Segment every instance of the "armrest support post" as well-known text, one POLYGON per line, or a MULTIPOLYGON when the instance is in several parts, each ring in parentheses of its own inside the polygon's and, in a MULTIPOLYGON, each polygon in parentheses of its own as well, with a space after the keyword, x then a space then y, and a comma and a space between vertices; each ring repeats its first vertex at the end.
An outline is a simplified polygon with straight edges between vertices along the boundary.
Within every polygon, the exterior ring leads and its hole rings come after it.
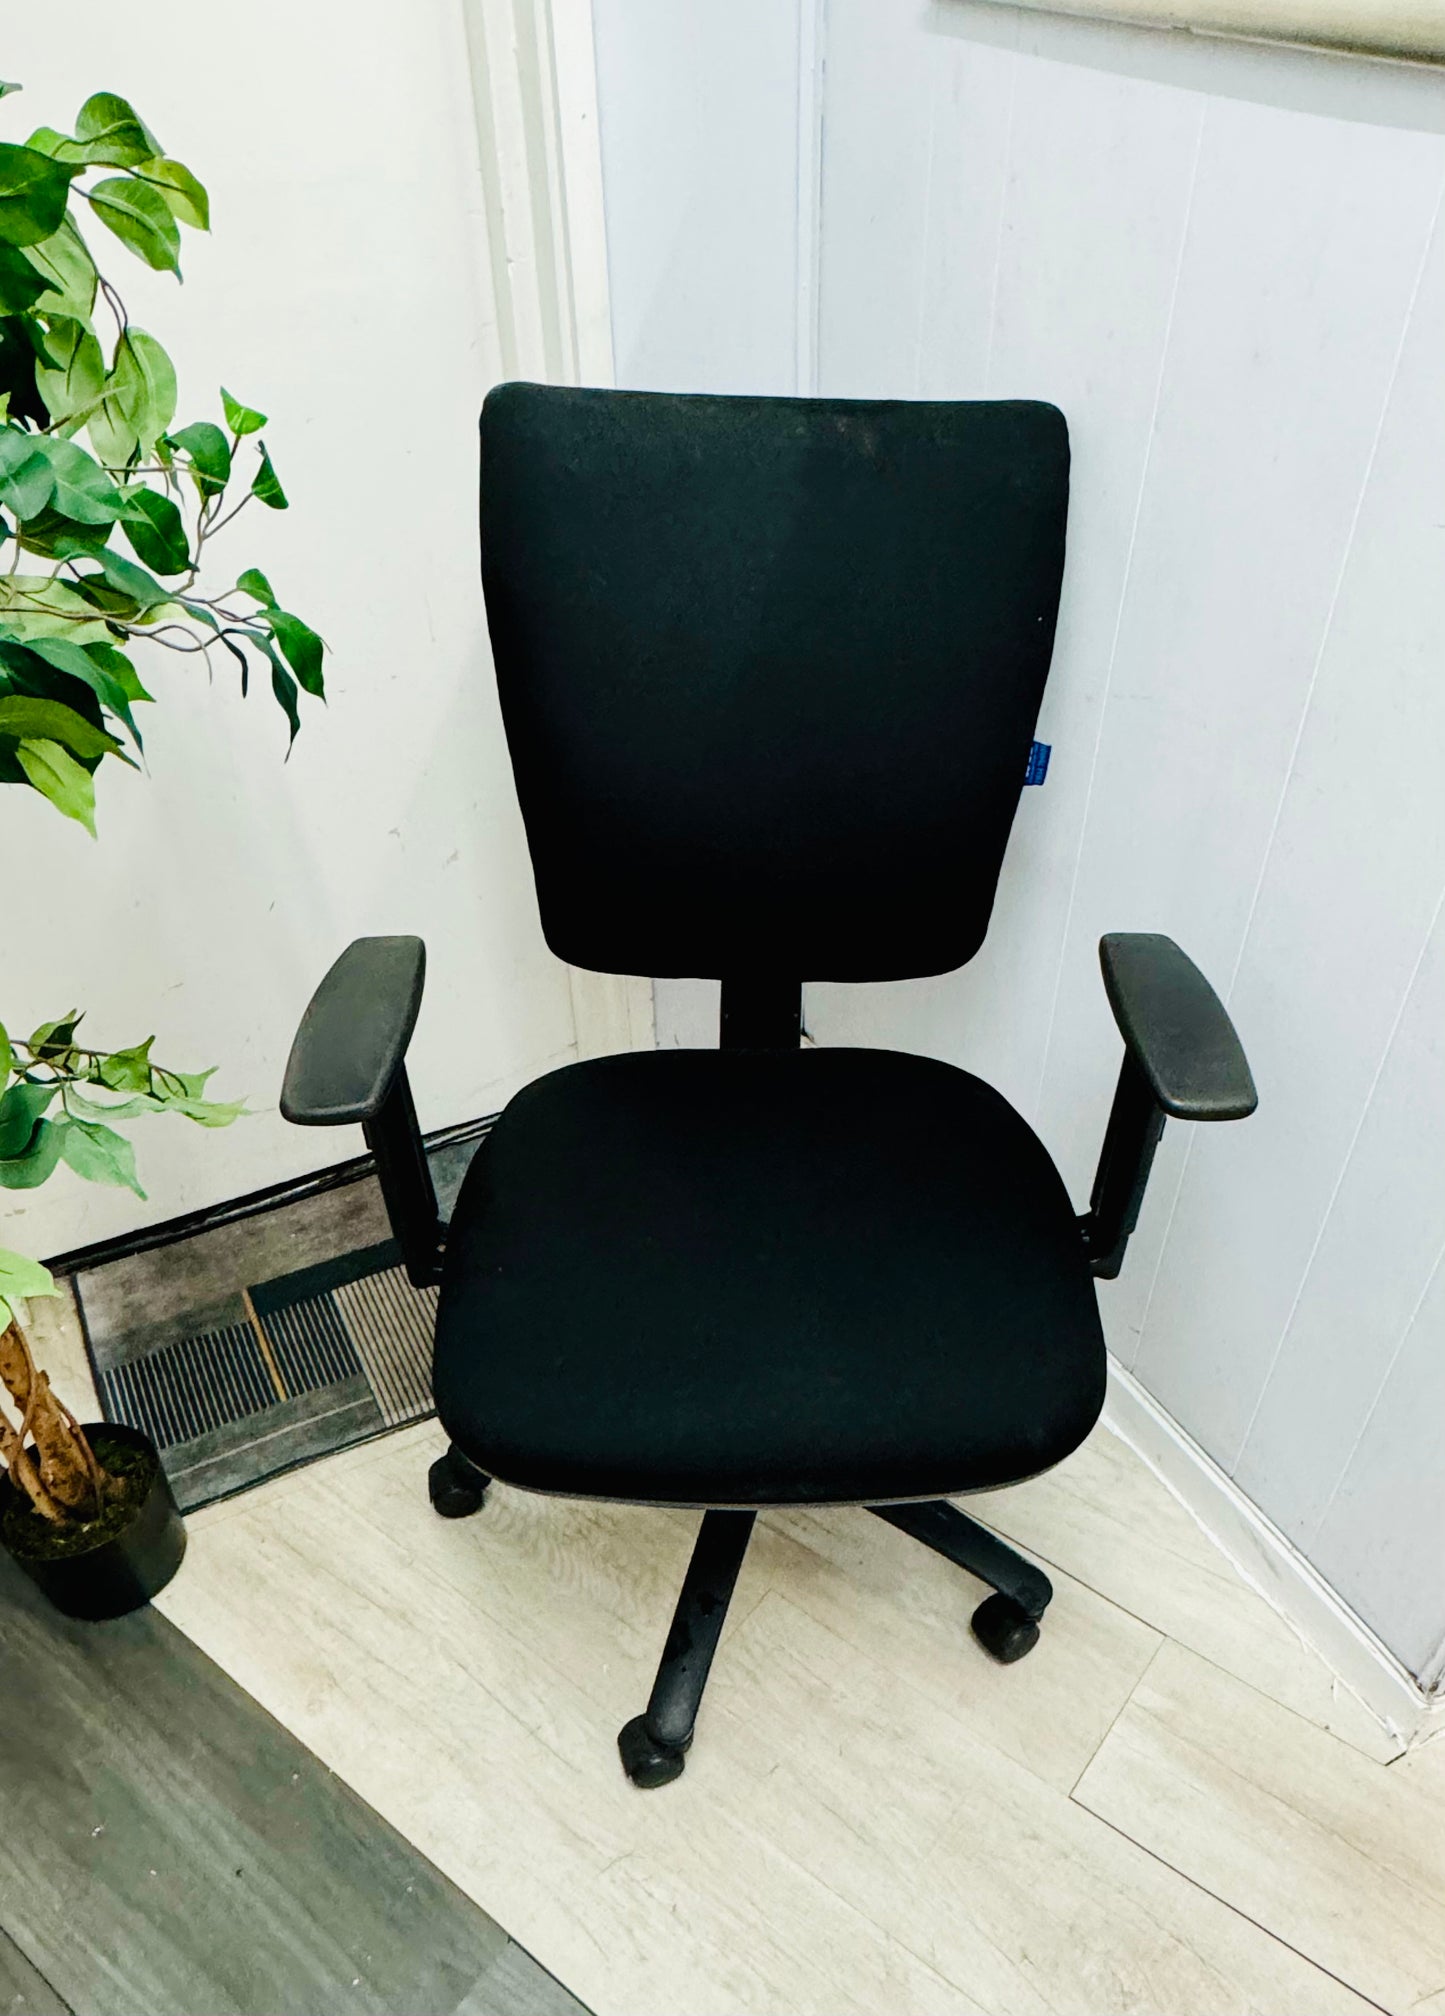
POLYGON ((442 1227, 432 1178, 406 1072, 402 1064, 376 1116, 363 1122, 363 1135, 375 1159, 378 1177, 391 1228, 400 1246, 409 1281, 418 1288, 434 1284, 440 1277, 442 1227))
POLYGON ((430 1285, 439 1278, 442 1232, 437 1203, 404 1063, 406 1049, 419 1012, 425 971, 425 945, 414 936, 357 939, 341 954, 322 981, 303 1016, 290 1052, 280 1102, 283 1117, 297 1125, 322 1126, 360 1123, 375 1160, 387 1213, 410 1279, 415 1287, 430 1285))
POLYGON ((1097 1278, 1114 1279, 1119 1275, 1128 1241, 1136 1227, 1149 1176, 1166 1118, 1133 1057, 1126 1052, 1121 1066, 1087 1214, 1079 1222, 1092 1272, 1097 1278))
POLYGON ((1137 1219, 1166 1116, 1212 1122, 1245 1118, 1256 1109, 1257 1096, 1249 1066, 1227 1012, 1202 973, 1171 939, 1158 934, 1106 934, 1099 947, 1106 992, 1126 1048, 1087 1214, 1078 1220, 1092 1272, 1099 1278, 1116 1278, 1137 1219))

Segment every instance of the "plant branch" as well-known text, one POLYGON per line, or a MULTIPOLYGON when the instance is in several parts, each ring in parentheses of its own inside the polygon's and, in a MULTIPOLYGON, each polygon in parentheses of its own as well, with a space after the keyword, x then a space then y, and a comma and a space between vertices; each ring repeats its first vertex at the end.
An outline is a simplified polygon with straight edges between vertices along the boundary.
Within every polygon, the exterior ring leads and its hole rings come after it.
POLYGON ((97 283, 117 324, 117 342, 123 339, 129 327, 127 312, 114 286, 97 271, 97 283))

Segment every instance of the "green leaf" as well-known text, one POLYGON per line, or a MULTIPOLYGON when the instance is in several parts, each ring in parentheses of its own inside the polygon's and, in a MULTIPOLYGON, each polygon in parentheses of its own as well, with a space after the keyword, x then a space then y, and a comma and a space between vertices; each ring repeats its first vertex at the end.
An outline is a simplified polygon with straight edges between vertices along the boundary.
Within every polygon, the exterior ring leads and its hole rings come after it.
POLYGON ((42 1120, 26 1152, 13 1158, 0 1160, 0 1188, 33 1188, 45 1183, 58 1162, 64 1125, 42 1120))
POLYGON ((27 654, 73 677, 78 677, 89 685, 95 670, 91 660, 84 649, 63 639, 43 639, 27 643, 23 647, 27 654))
POLYGON ((46 637, 58 637, 77 644, 109 643, 111 634, 91 603, 73 587, 52 576, 0 575, 0 623, 8 633, 27 643, 46 637))
POLYGON ((223 386, 221 394, 226 421, 234 436, 241 437, 260 430, 267 424, 267 416, 233 398, 223 386))
POLYGON ((300 713, 296 707, 296 683, 268 645, 261 645, 270 661, 270 688, 276 699, 276 703, 290 724, 290 735, 286 741, 286 754, 290 755, 290 745, 300 733, 300 713))
POLYGON ((164 1102, 159 1098, 146 1094, 139 1094, 110 1103, 93 1099, 81 1092, 72 1084, 66 1090, 66 1110, 74 1116, 106 1122, 129 1119, 165 1110, 164 1102))
POLYGON ((149 699, 124 654, 110 646, 93 644, 84 648, 62 639, 33 639, 25 648, 57 670, 81 682, 125 725, 139 749, 143 749, 143 740, 130 711, 131 701, 149 699))
POLYGON ((7 415, 13 425, 29 420, 40 430, 50 426, 50 417, 34 381, 37 365, 45 361, 42 345, 44 332, 38 320, 33 315, 25 317, 0 317, 0 391, 6 395, 7 415))
POLYGON ((131 326, 118 342, 103 401, 89 423, 92 440, 103 459, 117 465, 124 464, 138 447, 147 453, 165 432, 174 417, 177 393, 175 369, 162 345, 146 331, 131 326))
POLYGON ((0 498, 22 522, 37 515, 49 504, 54 488, 54 475, 41 438, 16 427, 8 425, 0 431, 0 498))
POLYGON ((72 166, 108 165, 125 167, 143 163, 159 151, 153 137, 126 101, 111 93, 100 93, 87 100, 77 119, 76 137, 71 138, 44 126, 31 135, 28 145, 72 166))
POLYGON ((71 1010, 61 1017, 39 1025, 31 1034, 28 1040, 29 1047, 35 1055, 51 1062, 64 1057, 73 1046, 74 1035, 84 1011, 71 1010))
POLYGON ((123 470, 137 456, 139 444, 136 434, 127 421, 119 399, 116 395, 113 373, 99 401, 86 419, 85 425, 93 450, 103 466, 114 472, 123 470))
POLYGON ((240 634, 267 658, 272 668, 272 688, 274 697, 287 716, 290 726, 287 757, 300 727, 296 682, 284 665, 271 637, 264 631, 246 628, 232 634, 240 634))
POLYGON ((46 281, 29 258, 22 251, 0 243, 0 315, 24 314, 30 310, 46 287, 46 281))
MULTIPOLYGON (((53 159, 65 159, 65 149, 74 150, 79 146, 73 139, 48 126, 40 126, 27 138, 26 146, 53 159)), ((75 165, 81 165, 81 156, 73 150, 68 159, 75 165)))
POLYGON ((286 611, 273 608, 269 616, 272 632, 304 690, 316 697, 324 696, 322 664, 324 648, 321 638, 301 619, 286 611))
POLYGON ((237 581, 238 590, 252 597, 269 609, 274 609, 278 606, 275 595, 267 578, 259 569, 249 568, 240 574, 237 581))
POLYGON ((33 453, 45 459, 52 475, 52 488, 48 502, 59 514, 83 523, 97 524, 111 522, 123 515, 126 507, 121 492, 95 460, 74 442, 47 436, 36 438, 33 453))
POLYGON ((168 429, 174 417, 177 395, 175 369, 166 351, 156 338, 143 329, 131 326, 121 346, 128 356, 132 382, 124 394, 128 416, 135 427, 142 447, 148 450, 168 429))
POLYGON ((0 241, 13 246, 31 245, 49 238, 59 227, 65 215, 69 196, 72 170, 37 150, 0 142, 0 241))
POLYGON ((112 678, 131 702, 150 702, 153 697, 142 684, 129 658, 120 650, 108 642, 92 642, 84 645, 85 653, 112 678))
POLYGON ((152 267, 180 275, 178 226, 162 196, 151 186, 123 176, 104 180, 84 192, 96 216, 119 240, 152 267))
POLYGON ((101 165, 128 167, 148 158, 144 151, 145 143, 138 126, 133 126, 128 135, 118 127, 113 136, 100 136, 92 140, 80 140, 63 134, 47 126, 41 126, 28 137, 27 146, 75 169, 101 165))
POLYGON ((67 1165, 85 1180, 129 1188, 142 1198, 146 1195, 137 1177, 134 1146, 127 1138, 102 1123, 70 1119, 63 1125, 60 1152, 67 1165))
POLYGON ((157 156, 135 165, 135 179, 154 187, 178 222, 199 230, 209 230, 209 199, 205 189, 191 172, 179 162, 157 156))
MULTIPOLYGON (((240 685, 242 698, 247 698, 250 666, 244 652, 233 640, 231 632, 223 630, 220 635, 219 641, 238 664, 240 671, 240 685)), ((246 634, 243 630, 240 634, 246 634)))
POLYGON ((71 1087, 66 1092, 67 1111, 81 1118, 110 1122, 159 1113, 175 1113, 203 1126, 215 1128, 230 1125, 247 1111, 243 1102, 217 1102, 163 1090, 153 1094, 139 1094, 111 1104, 95 1100, 71 1087))
POLYGON ((20 84, 0 79, 0 99, 24 88, 20 84))
POLYGON ((0 1085, 4 1084, 15 1067, 14 1054, 4 1025, 0 1023, 0 1085))
POLYGON ((229 1102, 214 1102, 181 1097, 166 1100, 166 1110, 177 1113, 204 1127, 218 1128, 230 1125, 238 1118, 246 1114, 245 1101, 229 1102))
POLYGON ((128 102, 115 93, 96 93, 81 106, 76 122, 77 139, 89 142, 124 128, 134 127, 145 144, 147 155, 153 156, 163 154, 161 144, 128 102))
POLYGON ((95 835, 94 810, 94 788, 92 776, 60 745, 51 740, 20 741, 15 755, 30 784, 66 816, 83 825, 94 839, 95 835))
POLYGON ((37 1125, 58 1088, 55 1083, 27 1082, 22 1081, 10 1087, 0 1100, 0 1158, 11 1159, 24 1153, 30 1144, 37 1125))
POLYGON ((101 523, 112 521, 124 513, 124 501, 119 490, 94 459, 73 442, 51 439, 46 442, 43 451, 55 477, 51 501, 54 509, 83 523, 101 523))
POLYGON ((251 493, 262 503, 274 509, 288 509, 288 500, 276 475, 268 453, 263 447, 261 454, 261 466, 253 482, 251 493))
POLYGON ((108 1089, 133 1092, 147 1092, 151 1084, 151 1067, 149 1054, 154 1041, 153 1035, 140 1044, 114 1052, 102 1059, 99 1065, 100 1083, 108 1089))
POLYGON ((59 317, 52 319, 44 346, 51 363, 37 365, 36 382, 54 423, 62 423, 92 407, 98 399, 107 376, 100 345, 93 331, 77 319, 59 317))
POLYGON ((126 493, 127 511, 121 522, 121 529, 139 559, 148 567, 162 574, 178 574, 187 570, 190 562, 189 539, 180 511, 170 498, 154 490, 137 488, 126 493))
POLYGON ((105 634, 116 635, 116 626, 138 625, 159 620, 154 610, 144 611, 131 595, 117 590, 110 585, 104 573, 100 571, 76 577, 75 584, 76 592, 105 627, 105 634))
POLYGON ((182 1086, 184 1095, 189 1099, 202 1100, 208 1082, 215 1074, 218 1067, 209 1067, 200 1073, 185 1073, 167 1069, 163 1074, 166 1081, 174 1081, 182 1086))
MULTIPOLYGON (((0 1324, 5 1320, 7 1311, 11 1320, 23 1321, 25 1299, 58 1294, 51 1272, 31 1258, 0 1248, 0 1324)), ((1 96, 5 87, 0 87, 1 96)))
POLYGON ((53 510, 47 509, 25 522, 17 534, 24 549, 50 558, 92 557, 106 545, 112 529, 109 524, 93 525, 72 520, 53 510))
MULTIPOLYGON (((120 595, 135 605, 136 613, 144 616, 172 599, 171 593, 146 570, 112 551, 105 549, 94 556, 105 582, 120 595)), ((97 576, 83 576, 82 585, 95 583, 97 576)))
POLYGON ((0 697, 0 733, 26 740, 40 740, 59 743, 79 757, 100 757, 118 752, 121 746, 110 736, 61 703, 51 700, 10 695, 0 697))
POLYGON ((48 290, 36 302, 37 311, 44 315, 63 314, 88 323, 93 313, 97 282, 96 269, 88 249, 71 219, 67 215, 57 232, 42 242, 28 247, 23 255, 42 277, 48 290))
POLYGON ((161 145, 134 107, 110 91, 98 91, 83 106, 75 118, 75 136, 82 147, 109 147, 109 153, 90 153, 92 161, 113 161, 117 167, 124 167, 133 161, 145 161, 161 150, 161 145))
POLYGON ((169 436, 171 446, 181 448, 189 458, 193 476, 203 496, 215 494, 225 487, 231 472, 231 453, 230 446, 222 430, 211 422, 197 421, 169 436))

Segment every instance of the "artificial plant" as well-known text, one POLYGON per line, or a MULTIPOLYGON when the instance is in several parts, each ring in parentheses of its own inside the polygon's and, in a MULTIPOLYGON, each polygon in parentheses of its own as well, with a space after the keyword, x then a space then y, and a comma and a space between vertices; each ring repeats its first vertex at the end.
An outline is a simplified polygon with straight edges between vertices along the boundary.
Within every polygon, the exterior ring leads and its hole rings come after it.
MULTIPOLYGON (((218 650, 237 665, 244 696, 253 666, 269 672, 271 689, 289 724, 288 749, 299 728, 298 688, 321 697, 323 644, 313 628, 281 605, 262 572, 248 567, 218 591, 210 580, 214 537, 249 504, 281 510, 288 504, 265 443, 266 416, 221 390, 220 415, 175 427, 178 381, 158 338, 130 321, 118 290, 99 269, 81 223, 96 224, 149 267, 180 277, 181 228, 209 230, 208 193, 120 96, 100 92, 81 106, 72 135, 42 125, 22 144, 0 140, 0 782, 34 793, 95 836, 95 775, 108 758, 137 768, 144 749, 134 710, 152 699, 135 667, 134 647, 211 665, 218 650)), ((115 1125, 148 1114, 175 1113, 207 1127, 229 1124, 242 1108, 205 1098, 207 1072, 187 1075, 152 1063, 151 1041, 102 1051, 77 1042, 78 1013, 67 1013, 19 1040, 0 1027, 0 1188, 35 1188, 62 1165, 88 1180, 140 1188, 132 1145, 115 1125)), ((0 1412, 0 1456, 39 1514, 53 1521, 96 1515, 104 1502, 106 1477, 76 1423, 37 1370, 19 1324, 25 1296, 55 1292, 47 1270, 24 1256, 0 1250, 0 1379, 21 1415, 18 1429, 0 1412)), ((19 87, 0 82, 0 100, 19 87)))

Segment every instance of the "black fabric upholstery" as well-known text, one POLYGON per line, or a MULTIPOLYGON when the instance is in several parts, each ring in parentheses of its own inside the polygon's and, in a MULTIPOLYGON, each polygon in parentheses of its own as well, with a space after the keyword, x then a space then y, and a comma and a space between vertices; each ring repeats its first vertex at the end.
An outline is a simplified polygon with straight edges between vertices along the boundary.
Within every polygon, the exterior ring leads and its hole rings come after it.
POLYGON ((482 572, 499 689, 548 945, 572 964, 649 975, 890 979, 952 970, 970 958, 983 940, 1051 655, 1064 550, 1069 448, 1064 418, 1048 404, 877 402, 638 394, 510 384, 488 396, 481 422, 482 572))
POLYGON ((883 1051, 827 1050, 772 1053, 682 1051, 622 1056, 569 1066, 530 1085, 509 1104, 466 1178, 449 1234, 437 1327, 435 1386, 442 1425, 471 1459, 506 1482, 564 1494, 701 1505, 881 1501, 986 1488, 1039 1472, 1069 1453, 1091 1429, 1103 1401, 1105 1354, 1092 1283, 1069 1197, 1042 1144, 998 1092, 940 1062, 883 1051))

